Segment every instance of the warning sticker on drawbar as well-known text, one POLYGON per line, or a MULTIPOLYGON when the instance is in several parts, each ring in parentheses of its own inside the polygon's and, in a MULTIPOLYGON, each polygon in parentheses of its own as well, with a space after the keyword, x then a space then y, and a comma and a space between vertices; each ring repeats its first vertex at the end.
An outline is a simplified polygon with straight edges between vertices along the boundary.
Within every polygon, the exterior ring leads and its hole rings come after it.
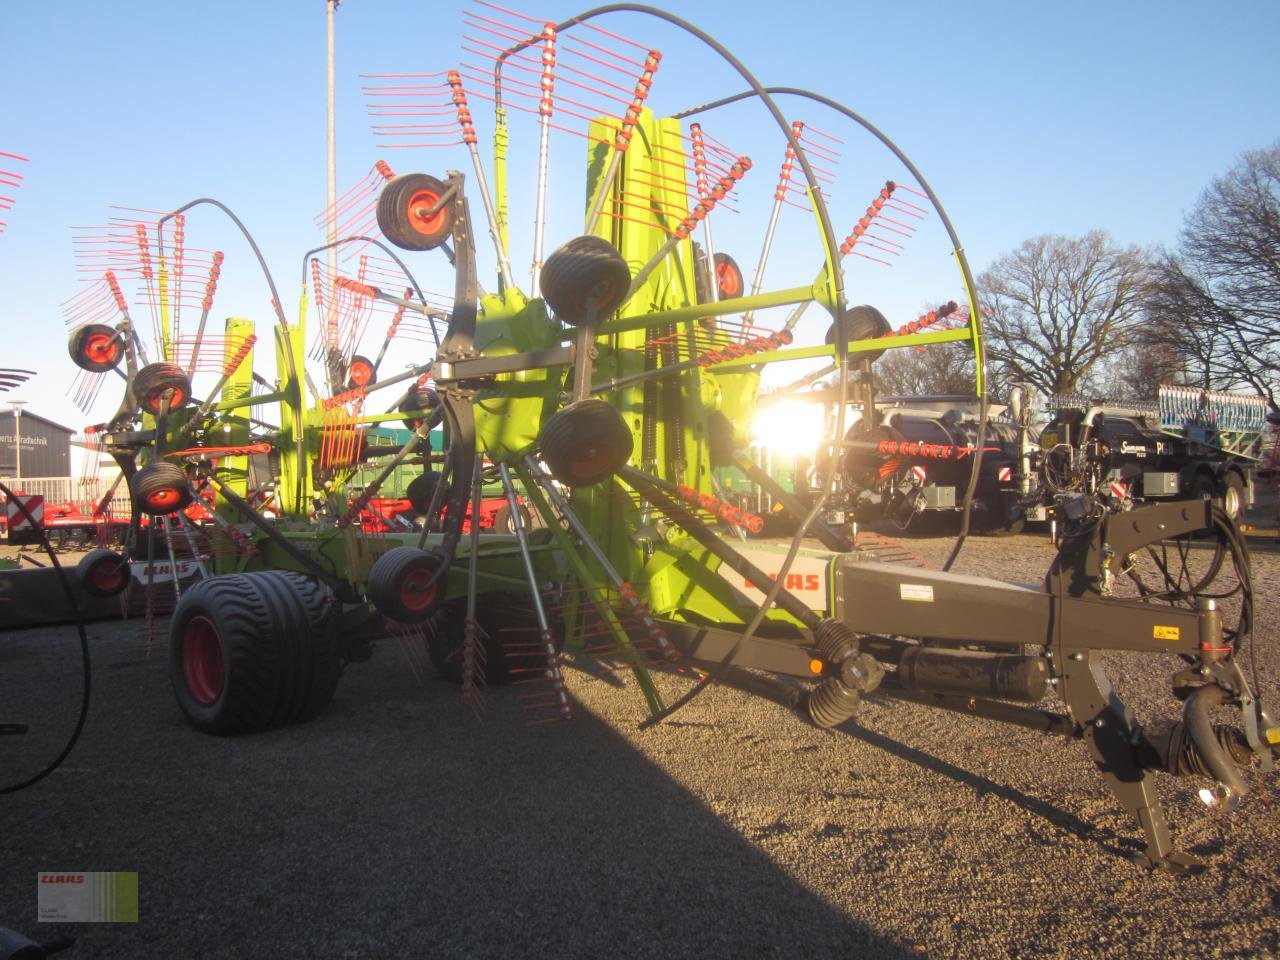
POLYGON ((926 584, 914 584, 902 583, 900 586, 900 596, 902 600, 913 601, 930 602, 934 602, 934 597, 933 586, 926 584))

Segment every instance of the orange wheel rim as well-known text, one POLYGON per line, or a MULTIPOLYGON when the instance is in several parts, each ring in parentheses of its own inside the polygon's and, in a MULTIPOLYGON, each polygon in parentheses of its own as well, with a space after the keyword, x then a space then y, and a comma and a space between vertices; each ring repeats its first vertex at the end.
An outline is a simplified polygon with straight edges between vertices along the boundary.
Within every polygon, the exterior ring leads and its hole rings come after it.
POLYGON ((154 413, 158 413, 167 394, 169 397, 169 409, 174 409, 184 404, 187 398, 187 393, 183 390, 176 387, 169 387, 154 393, 148 398, 147 409, 154 413))
POLYGON ((603 448, 591 448, 582 456, 572 461, 569 468, 575 477, 587 477, 608 469, 612 466, 612 459, 611 452, 607 446, 603 448))
POLYGON ((169 508, 175 506, 180 502, 181 492, 175 487, 167 487, 149 493, 145 498, 148 505, 157 508, 169 508))
POLYGON ((412 195, 407 206, 409 224, 415 232, 425 235, 433 235, 442 228, 445 218, 445 207, 442 207, 433 214, 430 212, 440 200, 439 194, 429 190, 419 190, 412 195))
POLYGON ((222 693, 225 682, 225 660, 221 638, 215 625, 205 617, 193 617, 186 625, 183 632, 181 650, 183 672, 188 690, 196 701, 203 705, 212 704, 222 693))
POLYGON ((419 568, 411 571, 407 574, 401 584, 400 599, 405 608, 412 611, 421 611, 429 608, 433 603, 437 594, 437 586, 431 582, 435 572, 427 568, 419 568))
POLYGON ((123 582, 126 567, 122 559, 112 557, 103 559, 94 564, 89 570, 87 579, 100 591, 115 592, 123 582))
POLYGON ((735 266, 727 262, 717 263, 715 268, 719 290, 722 296, 728 298, 738 297, 742 290, 742 276, 735 266))
POLYGON ((370 383, 373 377, 373 369, 371 364, 361 361, 352 364, 349 370, 349 381, 356 386, 364 386, 370 383))
POLYGON ((113 334, 97 333, 88 337, 84 345, 83 354, 85 358, 95 363, 112 363, 119 357, 119 346, 117 338, 113 334))

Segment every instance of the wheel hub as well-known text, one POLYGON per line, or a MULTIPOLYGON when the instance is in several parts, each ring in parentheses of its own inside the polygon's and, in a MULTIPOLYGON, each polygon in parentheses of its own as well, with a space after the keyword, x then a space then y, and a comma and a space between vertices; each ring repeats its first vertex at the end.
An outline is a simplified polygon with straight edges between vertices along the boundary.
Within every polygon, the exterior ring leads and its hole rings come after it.
POLYGON ((225 661, 222 641, 216 626, 207 618, 198 616, 191 619, 185 627, 182 642, 182 667, 188 690, 194 699, 202 705, 209 705, 216 701, 223 691, 225 683, 225 661))

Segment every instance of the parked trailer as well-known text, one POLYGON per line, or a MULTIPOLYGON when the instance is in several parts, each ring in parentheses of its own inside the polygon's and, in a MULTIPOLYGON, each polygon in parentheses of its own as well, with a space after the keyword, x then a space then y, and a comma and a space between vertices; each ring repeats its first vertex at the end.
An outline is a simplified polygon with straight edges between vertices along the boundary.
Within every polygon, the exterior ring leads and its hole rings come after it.
POLYGON ((1230 519, 1237 521, 1254 501, 1255 472, 1263 456, 1268 404, 1262 396, 1225 393, 1175 386, 1161 386, 1154 402, 1116 402, 1080 397, 1053 397, 1047 404, 1054 414, 1033 445, 1026 441, 1027 460, 1034 463, 1038 485, 1026 505, 1026 515, 1033 519, 1077 520, 1105 509, 1124 509, 1135 503, 1208 497, 1219 500, 1230 519))

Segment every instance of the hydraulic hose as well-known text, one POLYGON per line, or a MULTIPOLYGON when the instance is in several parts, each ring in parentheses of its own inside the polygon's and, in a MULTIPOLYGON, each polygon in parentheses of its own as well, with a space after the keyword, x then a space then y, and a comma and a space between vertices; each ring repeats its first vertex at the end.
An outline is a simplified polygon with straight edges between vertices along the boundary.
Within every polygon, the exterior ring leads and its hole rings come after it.
POLYGON ((1187 732, 1196 751, 1208 772, 1215 780, 1224 785, 1236 796, 1241 798, 1247 794, 1248 787, 1238 768, 1216 735, 1209 714, 1210 709, 1228 702, 1228 696, 1225 690, 1217 684, 1208 684, 1198 689, 1188 697, 1184 707, 1184 718, 1187 732))

